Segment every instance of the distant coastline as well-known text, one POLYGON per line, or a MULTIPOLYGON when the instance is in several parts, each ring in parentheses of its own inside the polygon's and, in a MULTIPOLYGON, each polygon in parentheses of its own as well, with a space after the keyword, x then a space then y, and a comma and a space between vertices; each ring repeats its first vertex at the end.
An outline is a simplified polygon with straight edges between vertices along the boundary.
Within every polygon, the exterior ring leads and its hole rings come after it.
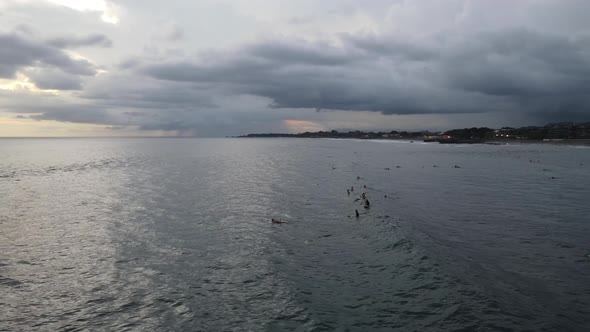
POLYGON ((334 130, 329 131, 307 132, 295 134, 279 133, 258 133, 236 136, 240 138, 316 138, 386 140, 404 140, 430 142, 445 144, 479 144, 530 143, 570 144, 583 145, 590 145, 590 122, 581 123, 561 122, 548 124, 542 127, 532 126, 516 128, 506 127, 496 129, 487 127, 455 129, 442 132, 418 131, 398 131, 394 130, 387 132, 380 131, 376 132, 355 131, 341 132, 334 130))

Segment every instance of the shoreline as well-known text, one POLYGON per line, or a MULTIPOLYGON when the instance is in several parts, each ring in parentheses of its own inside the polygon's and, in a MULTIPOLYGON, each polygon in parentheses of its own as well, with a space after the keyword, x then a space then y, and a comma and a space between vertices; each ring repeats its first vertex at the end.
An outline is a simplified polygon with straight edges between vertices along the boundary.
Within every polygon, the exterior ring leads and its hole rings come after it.
POLYGON ((558 145, 581 146, 590 146, 590 139, 579 139, 547 140, 536 140, 524 139, 520 140, 516 139, 504 140, 487 140, 475 142, 452 142, 441 143, 437 141, 426 141, 422 138, 405 138, 401 139, 397 138, 365 138, 343 137, 302 137, 292 136, 258 137, 235 136, 226 138, 267 139, 285 138, 292 139, 323 139, 344 140, 367 141, 395 141, 413 143, 426 143, 450 145, 504 145, 527 144, 558 145))

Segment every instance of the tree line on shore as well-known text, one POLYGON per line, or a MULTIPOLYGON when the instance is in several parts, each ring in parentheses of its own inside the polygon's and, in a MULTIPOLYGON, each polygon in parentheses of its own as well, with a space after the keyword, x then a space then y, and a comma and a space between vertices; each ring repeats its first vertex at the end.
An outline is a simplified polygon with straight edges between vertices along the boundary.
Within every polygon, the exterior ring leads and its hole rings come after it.
POLYGON ((329 131, 307 132, 295 134, 279 133, 268 133, 250 134, 239 136, 248 138, 263 137, 328 138, 383 139, 405 139, 442 138, 481 140, 512 139, 525 139, 532 140, 555 139, 590 139, 590 122, 581 123, 563 122, 558 123, 551 123, 541 127, 537 126, 530 126, 517 128, 505 127, 498 129, 483 127, 475 128, 477 127, 458 129, 454 129, 443 132, 417 131, 399 131, 393 130, 388 132, 380 131, 376 132, 372 131, 367 132, 358 130, 354 131, 342 132, 334 130, 329 131))

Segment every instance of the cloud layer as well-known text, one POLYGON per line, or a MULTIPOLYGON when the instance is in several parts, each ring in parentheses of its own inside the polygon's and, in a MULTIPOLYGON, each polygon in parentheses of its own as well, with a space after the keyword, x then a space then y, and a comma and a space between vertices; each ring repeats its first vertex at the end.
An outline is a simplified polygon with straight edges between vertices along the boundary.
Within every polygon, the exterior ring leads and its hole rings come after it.
POLYGON ((197 3, 123 0, 107 6, 119 20, 118 24, 107 24, 100 18, 103 13, 39 2, 10 2, 2 9, 7 19, 0 26, 0 81, 25 80, 21 88, 0 92, 0 111, 31 115, 30 119, 106 125, 115 128, 129 127, 138 130, 159 130, 206 135, 232 135, 252 131, 284 130, 286 123, 314 123, 323 128, 342 126, 365 128, 440 128, 444 126, 515 124, 537 124, 557 120, 588 121, 590 116, 590 25, 585 16, 590 9, 588 1, 534 0, 371 1, 279 1, 275 2, 208 0, 197 3), (29 26, 21 18, 28 17, 36 24, 29 26), (64 17, 75 26, 59 20, 64 17))
POLYGON ((505 111, 532 113, 539 112, 552 113, 568 109, 583 114, 588 113, 590 80, 590 40, 585 36, 562 36, 542 34, 524 29, 505 30, 462 35, 438 36, 424 40, 396 40, 396 36, 379 36, 371 34, 345 35, 339 39, 337 45, 311 43, 299 40, 269 40, 237 49, 230 54, 193 62, 158 63, 144 67, 142 72, 157 79, 210 85, 237 94, 250 94, 268 98, 274 108, 309 108, 334 110, 373 111, 391 114, 470 113, 505 111))
POLYGON ((44 42, 32 39, 13 33, 0 34, 0 44, 2 47, 0 50, 0 77, 6 78, 10 78, 14 77, 17 71, 26 67, 41 67, 57 69, 63 72, 75 75, 80 75, 87 76, 96 74, 96 67, 87 60, 79 59, 75 59, 68 55, 62 48, 54 46, 52 41, 44 42))

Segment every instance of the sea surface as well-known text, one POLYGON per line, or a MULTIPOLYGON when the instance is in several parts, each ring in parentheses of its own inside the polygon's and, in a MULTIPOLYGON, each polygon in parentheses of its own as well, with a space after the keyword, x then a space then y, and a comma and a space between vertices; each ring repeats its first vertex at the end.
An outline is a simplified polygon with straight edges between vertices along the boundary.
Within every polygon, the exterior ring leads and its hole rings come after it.
POLYGON ((512 145, 445 145, 414 142, 313 139, 0 139, 0 331, 590 331, 590 148, 534 144, 512 145), (364 191, 372 206, 366 210, 357 199, 364 191), (271 224, 271 218, 281 218, 285 224, 271 224))

